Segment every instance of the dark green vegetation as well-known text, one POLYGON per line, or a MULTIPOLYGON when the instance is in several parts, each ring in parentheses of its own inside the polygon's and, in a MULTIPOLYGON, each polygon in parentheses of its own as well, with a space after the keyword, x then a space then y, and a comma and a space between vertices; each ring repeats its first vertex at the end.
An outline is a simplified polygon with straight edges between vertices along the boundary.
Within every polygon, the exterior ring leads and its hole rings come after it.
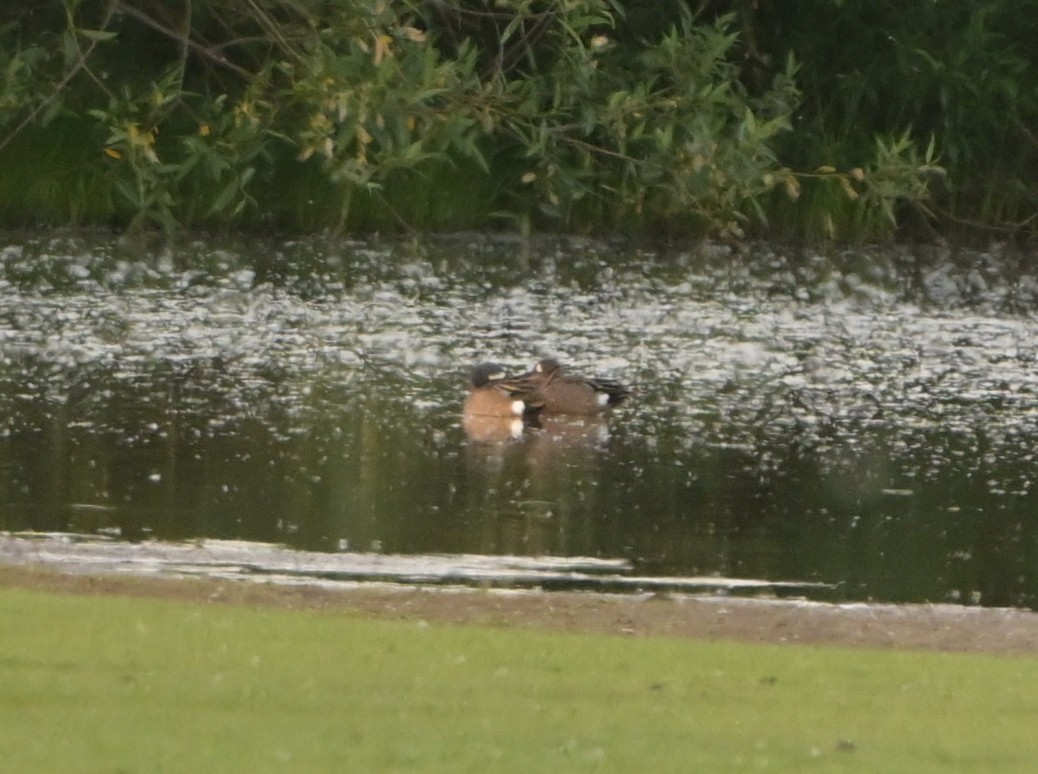
POLYGON ((5 623, 0 662, 0 702, 5 720, 0 726, 5 766, 12 771, 531 771, 854 771, 884 772, 1031 771, 1038 747, 1034 726, 1038 703, 1038 663, 1035 659, 701 642, 671 639, 561 634, 470 626, 432 626, 315 612, 253 609, 114 597, 84 598, 2 588, 0 614, 5 623))
POLYGON ((89 223, 175 228, 233 224, 250 228, 451 229, 489 226, 683 235, 877 238, 907 227, 919 234, 935 229, 985 235, 1033 231, 1038 162, 1035 15, 1025 0, 876 3, 864 0, 649 2, 637 0, 569 0, 563 3, 474 0, 262 0, 231 2, 212 0, 9 0, 0 11, 0 222, 6 225, 89 223))

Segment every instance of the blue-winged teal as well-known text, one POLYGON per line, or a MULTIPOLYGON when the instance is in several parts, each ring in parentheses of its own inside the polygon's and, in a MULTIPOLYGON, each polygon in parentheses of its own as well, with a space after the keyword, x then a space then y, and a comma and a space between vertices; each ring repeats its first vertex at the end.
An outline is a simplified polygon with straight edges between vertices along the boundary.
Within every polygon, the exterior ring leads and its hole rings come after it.
POLYGON ((546 358, 539 361, 530 372, 520 377, 520 383, 532 386, 533 391, 539 395, 544 413, 553 414, 594 415, 621 402, 630 395, 630 391, 623 385, 613 380, 564 374, 561 364, 553 358, 546 358))
POLYGON ((505 368, 499 364, 490 362, 477 365, 471 372, 469 393, 464 403, 463 411, 466 416, 521 417, 536 412, 543 403, 543 399, 537 394, 533 383, 521 378, 510 378, 506 376, 505 368))

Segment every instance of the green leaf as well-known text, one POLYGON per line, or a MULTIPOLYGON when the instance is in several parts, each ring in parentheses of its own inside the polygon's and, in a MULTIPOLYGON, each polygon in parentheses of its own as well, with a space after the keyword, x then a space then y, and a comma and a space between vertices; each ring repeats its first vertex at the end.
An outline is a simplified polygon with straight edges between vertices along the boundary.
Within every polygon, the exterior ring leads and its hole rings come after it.
POLYGON ((126 181, 122 180, 116 182, 116 188, 126 201, 138 208, 144 203, 140 197, 139 192, 126 181))
POLYGON ((751 138, 757 133, 757 124, 756 119, 751 109, 747 107, 744 112, 744 118, 743 120, 746 131, 751 138))
POLYGON ((233 177, 224 187, 216 198, 208 211, 207 215, 213 215, 224 210, 238 192, 239 190, 239 180, 233 177))
POLYGON ((62 36, 62 48, 64 60, 67 66, 73 64, 79 58, 79 48, 74 34, 67 30, 62 36))
POLYGON ((104 42, 115 39, 118 36, 116 32, 101 30, 78 29, 77 33, 90 40, 97 42, 104 42))

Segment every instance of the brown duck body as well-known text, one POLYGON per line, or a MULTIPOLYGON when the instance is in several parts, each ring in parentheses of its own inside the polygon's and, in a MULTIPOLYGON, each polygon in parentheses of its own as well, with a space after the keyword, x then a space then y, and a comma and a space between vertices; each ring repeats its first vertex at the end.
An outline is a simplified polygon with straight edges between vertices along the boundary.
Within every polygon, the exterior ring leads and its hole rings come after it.
POLYGON ((563 414, 593 416, 620 403, 630 395, 630 391, 623 385, 612 380, 583 377, 565 374, 559 362, 551 357, 538 362, 532 371, 521 377, 520 381, 529 384, 542 400, 542 409, 545 414, 563 414))
POLYGON ((469 392, 464 403, 463 410, 464 416, 507 417, 518 417, 540 408, 542 401, 532 384, 521 378, 507 378, 504 367, 495 363, 481 363, 474 368, 471 375, 469 392))

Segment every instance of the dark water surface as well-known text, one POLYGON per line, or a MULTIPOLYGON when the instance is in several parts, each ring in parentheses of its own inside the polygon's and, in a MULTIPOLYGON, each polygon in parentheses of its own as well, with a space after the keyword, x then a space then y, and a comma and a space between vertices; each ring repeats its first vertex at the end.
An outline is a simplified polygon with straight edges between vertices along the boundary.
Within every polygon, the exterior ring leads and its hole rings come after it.
POLYGON ((823 599, 958 602, 1038 607, 1038 499, 1034 485, 1038 437, 1038 284, 1027 257, 1001 252, 950 255, 918 249, 850 250, 829 254, 761 246, 744 255, 714 246, 656 251, 573 242, 517 243, 472 237, 412 242, 207 240, 155 248, 100 236, 0 236, 0 530, 72 533, 130 541, 257 540, 326 555, 464 555, 597 558, 638 578, 708 576, 826 584, 796 592, 823 599), (512 437, 501 427, 463 428, 459 411, 469 368, 492 358, 518 371, 551 354, 581 370, 626 381, 637 394, 602 424, 557 426, 512 437))

